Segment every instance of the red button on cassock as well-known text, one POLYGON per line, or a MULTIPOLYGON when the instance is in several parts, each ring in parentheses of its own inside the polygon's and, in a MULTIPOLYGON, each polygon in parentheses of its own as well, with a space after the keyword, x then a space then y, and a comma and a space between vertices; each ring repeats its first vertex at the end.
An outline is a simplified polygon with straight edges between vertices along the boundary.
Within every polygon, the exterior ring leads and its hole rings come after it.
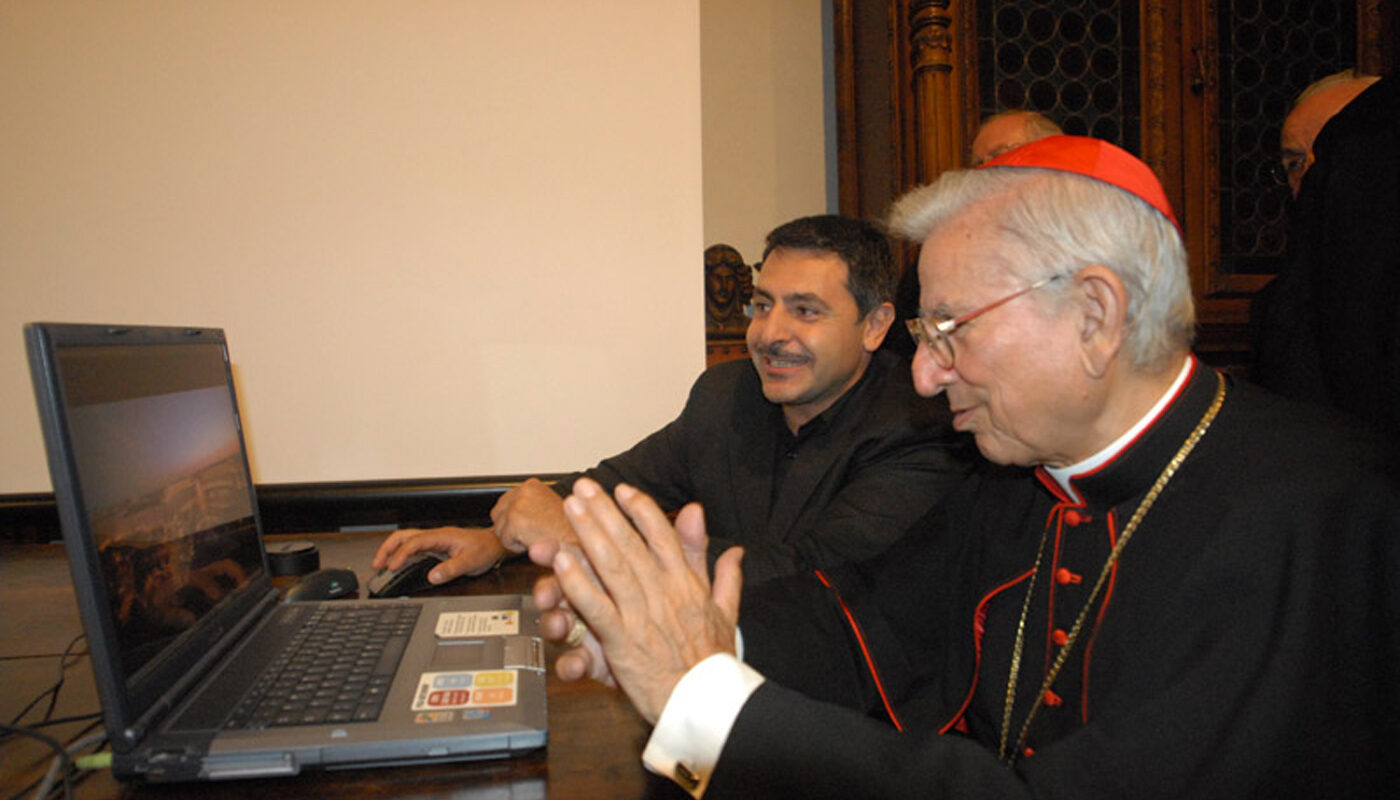
POLYGON ((1056 582, 1062 585, 1073 584, 1079 584, 1083 578, 1080 575, 1072 572, 1066 568, 1061 568, 1056 571, 1055 576, 1056 582))
POLYGON ((1056 645, 1061 646, 1065 645, 1068 641, 1068 636, 1067 632, 1061 629, 1055 629, 1052 633, 1052 640, 1056 645))

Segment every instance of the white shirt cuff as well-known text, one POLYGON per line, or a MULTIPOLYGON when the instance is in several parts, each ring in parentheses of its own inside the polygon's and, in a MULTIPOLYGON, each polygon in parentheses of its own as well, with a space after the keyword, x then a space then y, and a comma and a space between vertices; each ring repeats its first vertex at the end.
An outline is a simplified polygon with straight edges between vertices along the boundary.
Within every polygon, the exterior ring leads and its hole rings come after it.
POLYGON ((762 675, 732 655, 722 653, 710 656, 695 665, 677 684, 666 704, 642 754, 643 762, 650 771, 670 778, 697 799, 704 793, 729 733, 740 710, 752 693, 764 680, 762 675))

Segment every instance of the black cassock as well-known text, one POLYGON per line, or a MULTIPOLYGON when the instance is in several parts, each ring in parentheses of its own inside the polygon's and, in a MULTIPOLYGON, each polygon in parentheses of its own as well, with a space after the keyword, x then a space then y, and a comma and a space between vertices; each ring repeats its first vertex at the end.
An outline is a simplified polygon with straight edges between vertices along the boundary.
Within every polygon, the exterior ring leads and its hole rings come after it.
POLYGON ((1247 384, 1229 382, 1218 416, 1142 520, 1088 611, 1082 630, 1029 728, 1024 748, 1014 746, 1042 680, 1078 617, 1112 547, 1147 492, 1211 404, 1220 376, 1195 360, 1189 380, 1158 420, 1109 463, 1071 481, 1082 501, 1069 496, 1041 470, 988 467, 972 478, 881 558, 837 574, 773 582, 745 594, 741 623, 748 661, 768 677, 738 715, 706 797, 1248 797, 1392 795, 1400 775, 1400 646, 1400 502, 1355 432, 1247 384), (1027 608, 1016 700, 1008 727, 1015 766, 999 759, 1011 661, 1023 608, 1027 608), (1045 545, 1030 604, 1024 605, 1041 539, 1045 545))

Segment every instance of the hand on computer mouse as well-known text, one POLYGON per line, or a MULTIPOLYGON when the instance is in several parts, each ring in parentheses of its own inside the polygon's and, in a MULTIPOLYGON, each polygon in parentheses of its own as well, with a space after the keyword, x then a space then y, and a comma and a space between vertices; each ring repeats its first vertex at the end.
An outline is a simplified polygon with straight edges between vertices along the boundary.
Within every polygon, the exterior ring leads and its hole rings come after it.
POLYGON ((372 561, 372 568, 379 571, 388 570, 396 572, 418 554, 428 552, 436 554, 443 561, 433 572, 433 585, 440 585, 460 576, 472 576, 486 573, 497 567, 508 554, 490 528, 468 528, 442 527, 427 529, 406 528, 394 531, 380 545, 372 561))
POLYGON ((369 597, 376 598, 406 596, 424 591, 436 587, 428 579, 429 573, 443 561, 442 556, 432 551, 422 551, 411 556, 396 570, 382 570, 368 581, 369 597))

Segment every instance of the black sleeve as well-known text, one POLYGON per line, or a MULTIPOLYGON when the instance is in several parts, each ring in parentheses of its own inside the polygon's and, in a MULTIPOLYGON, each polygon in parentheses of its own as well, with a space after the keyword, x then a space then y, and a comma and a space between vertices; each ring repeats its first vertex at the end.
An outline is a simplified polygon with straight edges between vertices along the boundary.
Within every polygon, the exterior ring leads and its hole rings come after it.
MULTIPOLYGON (((1400 84, 1394 75, 1371 87, 1341 110, 1320 132, 1315 146, 1317 161, 1306 177, 1299 201, 1312 201, 1306 243, 1316 308, 1318 344, 1325 388, 1333 404, 1373 425, 1390 442, 1400 441, 1400 412, 1395 398, 1400 389, 1400 110, 1400 84)), ((1392 448, 1400 456, 1400 445, 1392 448)))
MULTIPOLYGON (((814 568, 824 568, 873 558, 896 542, 925 512, 965 479, 969 462, 966 446, 940 425, 911 429, 868 443, 861 458, 851 460, 841 488, 784 539, 748 546, 744 562, 745 583, 757 583, 814 568)), ((713 538, 710 546, 712 559, 735 543, 729 539, 713 538)))
POLYGON ((896 707, 923 683, 935 682, 947 670, 959 671, 971 665, 936 663, 930 656, 951 635, 950 620, 968 615, 956 610, 955 583, 946 576, 962 558, 963 549, 975 543, 975 535, 949 523, 976 500, 979 480, 969 480, 963 489, 928 511, 896 544, 872 559, 827 570, 813 570, 745 589, 740 618, 745 645, 744 660, 769 679, 817 700, 838 704, 888 723, 896 707))
MULTIPOLYGON (((749 698, 729 735, 705 797, 940 797, 1211 798, 1320 796, 1385 797, 1393 793, 1400 767, 1391 755, 1400 744, 1400 640, 1400 595, 1391 578, 1400 568, 1400 528, 1393 486, 1370 480, 1295 514, 1299 522, 1270 521, 1272 549, 1248 554, 1249 574, 1213 562, 1183 579, 1182 608, 1194 608, 1197 616, 1159 631, 1134 673, 1145 678, 1141 687, 1106 702, 1083 726, 1009 767, 998 759, 994 746, 941 730, 927 718, 909 724, 910 696, 893 687, 904 732, 871 710, 861 666, 844 631, 835 643, 797 640, 831 634, 833 609, 816 600, 774 599, 765 586, 755 600, 761 605, 785 605, 788 639, 779 634, 784 609, 760 608, 751 613, 767 627, 745 628, 746 661, 751 637, 775 635, 786 654, 774 654, 764 642, 752 642, 756 667, 769 679, 749 698)), ((941 648, 914 644, 931 629, 939 599, 908 580, 925 571, 933 582, 950 577, 932 561, 911 565, 895 549, 864 591, 880 607, 871 609, 855 587, 848 590, 876 661, 941 648), (899 642, 882 642, 879 617, 898 619, 899 642), (889 570, 903 568, 903 581, 889 570)), ((1222 515, 1222 529, 1249 526, 1252 512, 1242 507, 1222 515)), ((952 536, 938 557, 957 564, 956 549, 971 538, 952 536)), ((915 700, 924 699, 922 688, 941 675, 921 674, 915 700)))
POLYGON ((870 683, 862 657, 837 594, 814 574, 808 573, 771 581, 746 592, 741 608, 740 630, 744 638, 744 661, 764 675, 811 698, 838 704, 867 713, 878 711, 878 697, 870 683))
POLYGON ((713 774, 706 798, 891 798, 976 797, 1001 798, 1029 795, 1014 773, 972 741, 955 736, 900 732, 890 725, 834 704, 816 702, 769 681, 758 688, 742 709, 713 774))

